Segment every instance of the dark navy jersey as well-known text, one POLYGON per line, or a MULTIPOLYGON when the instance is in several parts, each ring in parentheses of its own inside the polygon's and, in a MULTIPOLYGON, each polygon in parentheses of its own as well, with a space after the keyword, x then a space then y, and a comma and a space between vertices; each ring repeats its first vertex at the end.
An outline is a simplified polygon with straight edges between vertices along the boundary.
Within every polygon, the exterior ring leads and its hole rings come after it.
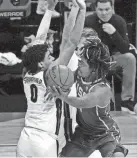
MULTIPOLYGON (((108 103, 105 107, 101 107, 98 105, 96 105, 92 108, 82 108, 77 110, 77 117, 76 117, 78 125, 79 125, 83 132, 83 133, 96 136, 99 136, 107 132, 111 132, 116 135, 119 134, 119 129, 117 125, 110 115, 110 104, 108 101, 108 103)), ((77 97, 80 97, 85 95, 86 94, 90 93, 95 90, 98 86, 109 86, 110 88, 109 84, 106 83, 101 80, 97 80, 99 81, 93 83, 88 82, 84 82, 82 78, 77 74, 76 81, 77 97)), ((105 96, 107 94, 104 94, 104 98, 105 96)))

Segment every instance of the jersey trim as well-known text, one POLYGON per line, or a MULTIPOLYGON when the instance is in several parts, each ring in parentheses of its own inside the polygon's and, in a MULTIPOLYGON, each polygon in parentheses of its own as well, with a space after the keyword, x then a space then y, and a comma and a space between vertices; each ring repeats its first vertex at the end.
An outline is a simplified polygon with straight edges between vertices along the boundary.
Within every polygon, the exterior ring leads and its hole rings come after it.
POLYGON ((82 83, 88 85, 100 83, 102 81, 103 82, 101 78, 97 80, 96 80, 93 82, 85 82, 81 76, 81 79, 82 83))
POLYGON ((102 108, 102 109, 107 107, 110 103, 106 104, 106 105, 102 107, 98 105, 96 105, 97 107, 102 108))
POLYGON ((62 101, 59 99, 57 99, 56 102, 56 110, 57 108, 56 114, 56 118, 57 120, 56 125, 56 129, 55 134, 58 135, 59 133, 60 125, 62 112, 62 101))
MULTIPOLYGON (((57 108, 56 115, 56 121, 57 119, 56 124, 56 128, 55 135, 58 135, 59 133, 60 125, 61 121, 62 109, 62 101, 59 99, 57 99, 56 102, 56 110, 57 108)), ((60 141, 56 140, 57 148, 57 156, 59 153, 59 142, 60 141)))
POLYGON ((69 105, 68 104, 64 102, 64 128, 66 141, 71 141, 73 131, 72 133, 72 119, 70 117, 70 112, 69 105))
POLYGON ((109 128, 107 124, 101 119, 99 115, 99 110, 97 105, 96 107, 96 115, 97 115, 99 119, 103 124, 106 128, 108 131, 109 129, 109 128))

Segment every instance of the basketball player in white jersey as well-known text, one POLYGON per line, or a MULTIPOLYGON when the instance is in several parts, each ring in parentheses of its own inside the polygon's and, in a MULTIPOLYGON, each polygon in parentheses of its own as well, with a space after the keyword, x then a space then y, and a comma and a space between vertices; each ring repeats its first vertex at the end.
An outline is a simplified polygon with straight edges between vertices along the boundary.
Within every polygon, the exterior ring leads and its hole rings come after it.
POLYGON ((22 131, 17 147, 17 156, 22 157, 57 157, 57 142, 58 138, 57 131, 57 125, 58 121, 56 117, 57 116, 57 112, 54 98, 47 92, 46 82, 44 78, 46 71, 51 64, 61 64, 67 65, 78 43, 83 29, 86 9, 86 6, 84 0, 76 0, 71 10, 71 12, 67 22, 65 25, 63 32, 68 29, 69 29, 69 26, 73 26, 69 36, 66 37, 64 33, 63 33, 62 42, 60 48, 60 53, 59 58, 55 61, 51 54, 50 50, 48 46, 45 42, 48 30, 49 30, 50 22, 52 14, 52 9, 53 11, 58 0, 48 0, 48 7, 39 27, 37 34, 36 39, 29 47, 23 55, 23 63, 25 67, 25 72, 23 80, 24 87, 24 91, 26 96, 28 105, 26 114, 25 119, 25 126, 22 131))

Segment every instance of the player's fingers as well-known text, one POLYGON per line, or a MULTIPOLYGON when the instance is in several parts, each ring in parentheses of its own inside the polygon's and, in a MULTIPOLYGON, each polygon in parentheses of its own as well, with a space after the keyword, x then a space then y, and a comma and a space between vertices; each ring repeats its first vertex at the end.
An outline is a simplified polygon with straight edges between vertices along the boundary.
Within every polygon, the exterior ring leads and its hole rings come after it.
POLYGON ((53 93, 53 91, 51 87, 47 87, 47 90, 50 94, 50 92, 53 93))
POLYGON ((31 41, 31 39, 27 37, 24 38, 25 43, 30 43, 31 41))
POLYGON ((57 87, 54 86, 52 87, 57 96, 61 95, 60 94, 60 93, 57 87))
POLYGON ((72 0, 73 5, 76 7, 78 7, 78 5, 76 1, 77 0, 72 0))
POLYGON ((72 89, 68 89, 64 92, 65 93, 63 94, 68 96, 71 90, 72 89))
POLYGON ((56 97, 57 95, 53 88, 54 87, 48 87, 47 90, 51 95, 52 93, 52 96, 56 97))
POLYGON ((24 41, 27 43, 32 43, 30 42, 34 41, 35 37, 33 34, 27 37, 24 37, 24 41))
POLYGON ((63 92, 62 90, 58 85, 57 89, 59 94, 61 95, 63 92))

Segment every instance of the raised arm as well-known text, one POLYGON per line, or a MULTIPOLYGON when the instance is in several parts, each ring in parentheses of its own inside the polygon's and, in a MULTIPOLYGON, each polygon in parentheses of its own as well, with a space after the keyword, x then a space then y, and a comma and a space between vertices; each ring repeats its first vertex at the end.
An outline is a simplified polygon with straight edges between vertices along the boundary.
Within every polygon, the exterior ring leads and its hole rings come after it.
MULTIPOLYGON (((67 42, 68 38, 69 37, 72 30, 75 24, 76 19, 79 9, 78 5, 74 3, 74 2, 73 0, 73 5, 70 12, 68 17, 65 22, 65 24, 63 29, 62 40, 60 47, 60 51, 61 53, 64 47, 67 42)), ((64 0, 66 1, 68 0, 64 0)))
POLYGON ((67 65, 69 63, 70 59, 71 58, 73 54, 75 49, 76 49, 77 45, 78 44, 83 30, 84 24, 85 19, 86 7, 84 0, 76 0, 77 3, 79 7, 79 12, 78 10, 77 16, 72 17, 74 18, 73 21, 75 18, 75 23, 65 44, 63 48, 60 52, 60 55, 58 59, 57 60, 58 64, 67 65))
POLYGON ((70 39, 71 43, 72 43, 77 46, 78 44, 83 30, 85 21, 86 7, 85 0, 76 0, 79 7, 80 8, 79 11, 76 21, 75 26, 74 25, 72 32, 71 30, 70 39))
POLYGON ((52 14, 53 11, 58 1, 59 0, 47 0, 48 4, 48 8, 45 13, 42 19, 36 35, 36 39, 38 39, 44 42, 46 41, 47 35, 50 25, 52 14))
POLYGON ((27 43, 27 44, 22 47, 21 52, 26 52, 27 49, 33 45, 41 43, 39 44, 41 44, 45 42, 47 37, 47 34, 49 30, 51 19, 52 15, 52 11, 53 11, 58 1, 59 0, 47 0, 48 4, 48 8, 47 8, 45 13, 42 19, 39 27, 36 34, 36 38, 34 35, 28 36, 30 37, 25 37, 24 41, 27 43))

